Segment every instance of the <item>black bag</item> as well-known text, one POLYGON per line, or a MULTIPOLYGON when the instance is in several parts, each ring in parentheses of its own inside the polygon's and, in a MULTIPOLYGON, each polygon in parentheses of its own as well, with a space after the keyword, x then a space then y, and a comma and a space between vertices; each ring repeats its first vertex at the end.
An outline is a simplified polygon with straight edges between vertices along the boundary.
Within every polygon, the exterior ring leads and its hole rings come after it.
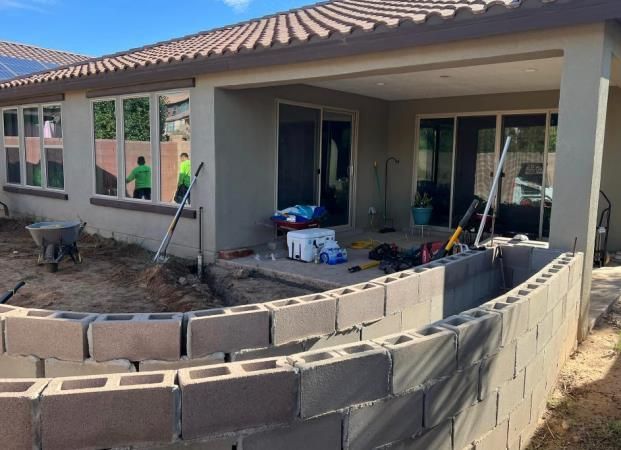
MULTIPOLYGON (((179 204, 182 202, 184 197, 188 190, 188 187, 182 184, 183 185, 179 185, 175 194, 174 201, 179 204)), ((188 198, 188 203, 189 201, 189 196, 188 198)))

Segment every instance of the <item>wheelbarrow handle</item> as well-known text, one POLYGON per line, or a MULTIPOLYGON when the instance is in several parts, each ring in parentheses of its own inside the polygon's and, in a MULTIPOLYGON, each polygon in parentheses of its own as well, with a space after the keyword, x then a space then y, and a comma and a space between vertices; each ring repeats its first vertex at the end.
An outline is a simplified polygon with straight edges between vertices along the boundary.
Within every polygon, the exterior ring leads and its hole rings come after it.
POLYGON ((0 304, 4 304, 5 303, 16 294, 18 290, 26 284, 24 281, 19 281, 13 289, 8 291, 1 295, 0 296, 0 304))

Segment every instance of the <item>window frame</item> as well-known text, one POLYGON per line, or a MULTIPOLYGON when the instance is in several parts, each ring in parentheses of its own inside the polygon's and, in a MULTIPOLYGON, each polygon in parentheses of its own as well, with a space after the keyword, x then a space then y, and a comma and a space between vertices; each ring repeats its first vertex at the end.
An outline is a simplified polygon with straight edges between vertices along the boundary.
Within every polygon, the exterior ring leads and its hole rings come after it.
MULTIPOLYGON (((167 206, 175 205, 174 202, 167 201, 161 198, 161 150, 159 116, 159 97, 174 94, 187 94, 189 104, 190 128, 192 123, 192 99, 192 90, 187 88, 176 89, 91 98, 89 102, 92 163, 91 172, 93 176, 92 191, 94 197, 131 203, 160 205, 167 206), (150 150, 152 175, 151 200, 135 199, 126 196, 126 169, 124 115, 124 99, 149 98, 150 136, 150 150), (111 196, 97 193, 96 178, 95 135, 94 104, 102 101, 114 101, 116 114, 117 174, 117 196, 111 196)), ((192 137, 190 133, 190 160, 192 162, 192 137)))
POLYGON ((14 186, 18 186, 34 190, 49 191, 64 193, 66 192, 65 165, 65 141, 64 118, 63 114, 64 106, 64 102, 51 102, 47 103, 38 103, 4 107, 0 109, 0 115, 4 118, 4 111, 17 111, 18 133, 18 148, 20 160, 20 183, 9 182, 6 170, 7 166, 6 153, 6 148, 17 148, 14 146, 6 146, 4 142, 4 120, 0 121, 0 148, 2 148, 2 159, 5 163, 5 172, 3 176, 6 185, 14 186), (48 186, 47 169, 47 156, 45 151, 44 136, 43 109, 52 106, 56 106, 60 108, 61 122, 61 127, 63 135, 63 141, 62 145, 50 145, 46 148, 62 149, 63 183, 63 188, 61 189, 48 186), (24 109, 37 108, 39 135, 39 146, 41 165, 41 186, 33 186, 26 183, 26 163, 24 117, 23 118, 24 109))

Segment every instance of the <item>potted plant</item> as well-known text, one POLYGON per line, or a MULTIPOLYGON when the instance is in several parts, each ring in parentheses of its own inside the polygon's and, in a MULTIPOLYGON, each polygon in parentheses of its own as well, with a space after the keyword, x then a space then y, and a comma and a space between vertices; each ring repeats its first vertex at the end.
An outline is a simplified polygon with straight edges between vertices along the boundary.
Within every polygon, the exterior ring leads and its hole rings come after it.
POLYGON ((412 207, 412 214, 416 225, 428 225, 431 219, 433 209, 432 204, 432 199, 426 192, 421 195, 418 191, 415 196, 414 203, 412 207))

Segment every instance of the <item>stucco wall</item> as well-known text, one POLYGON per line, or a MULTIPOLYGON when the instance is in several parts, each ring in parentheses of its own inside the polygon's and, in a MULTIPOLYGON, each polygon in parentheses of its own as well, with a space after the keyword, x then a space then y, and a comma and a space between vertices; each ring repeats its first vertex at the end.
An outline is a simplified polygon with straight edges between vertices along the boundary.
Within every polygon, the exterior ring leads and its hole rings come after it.
MULTIPOLYGON (((601 190, 604 191, 612 203, 612 207, 611 222, 608 247, 610 251, 621 250, 621 179, 619 172, 621 168, 621 128, 619 125, 621 122, 621 88, 613 87, 610 91, 610 95, 608 103, 608 112, 603 157, 602 169, 601 190)), ((604 205, 605 201, 601 198, 599 208, 600 213, 604 205)))
POLYGON ((217 89, 215 96, 216 113, 215 126, 217 185, 217 234, 218 250, 263 243, 273 238, 273 231, 257 225, 257 222, 266 222, 275 210, 276 166, 277 99, 323 106, 359 111, 356 175, 356 225, 364 227, 367 223, 368 206, 379 207, 380 201, 373 172, 373 163, 376 159, 381 166, 387 151, 388 103, 380 100, 307 86, 297 85, 236 91, 217 89))

